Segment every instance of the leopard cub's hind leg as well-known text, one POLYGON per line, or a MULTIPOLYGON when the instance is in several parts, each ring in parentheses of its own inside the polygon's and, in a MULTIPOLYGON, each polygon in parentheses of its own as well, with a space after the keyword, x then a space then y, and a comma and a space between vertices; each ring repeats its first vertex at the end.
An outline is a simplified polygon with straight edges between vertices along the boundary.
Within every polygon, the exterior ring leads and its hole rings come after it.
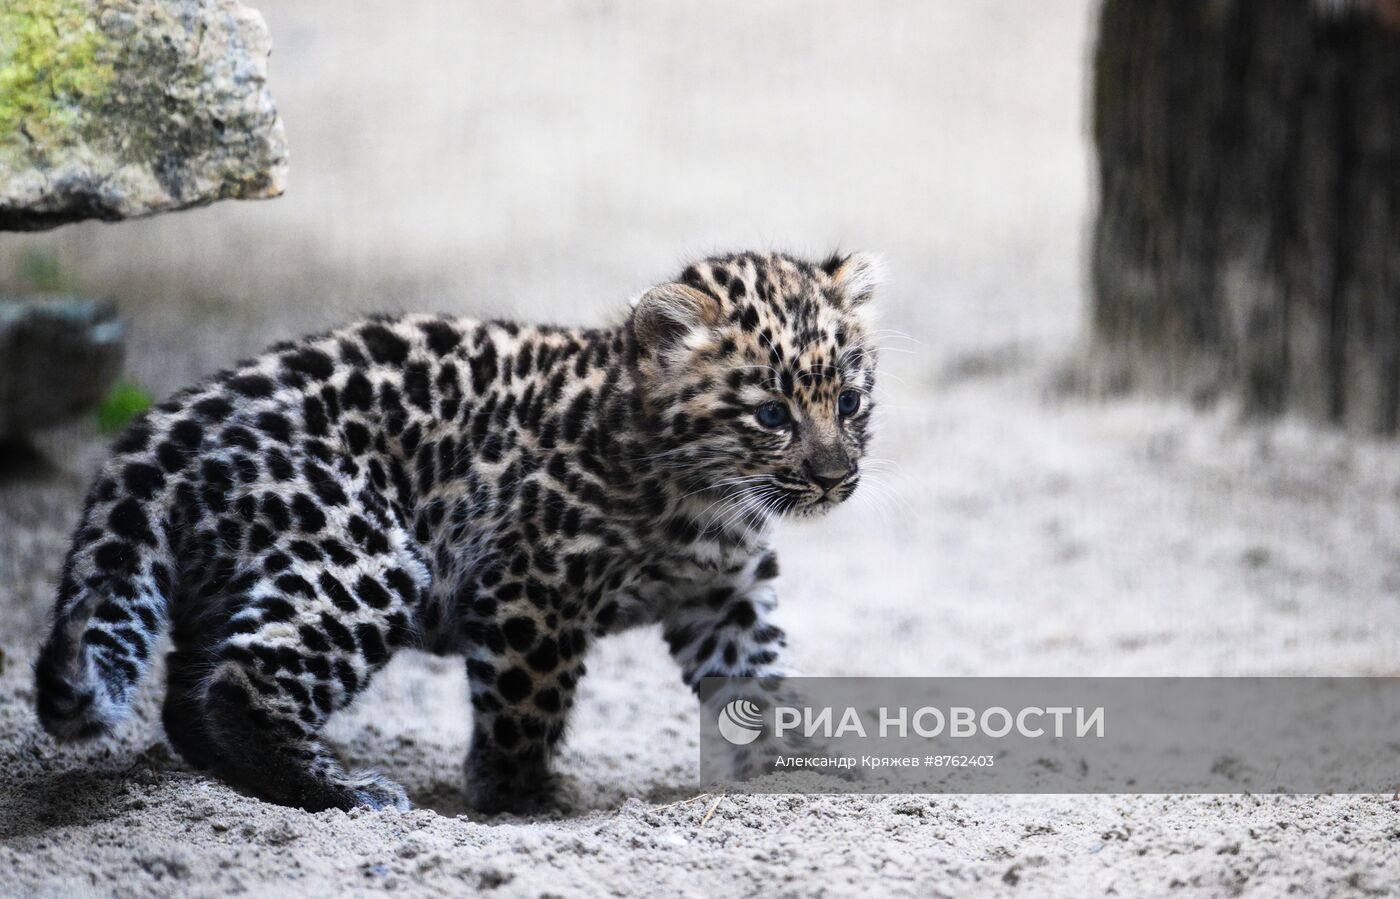
POLYGON ((371 528, 355 527, 362 540, 338 534, 317 518, 315 531, 279 537, 241 575, 230 580, 219 636, 204 651, 183 654, 177 642, 166 721, 172 741, 183 756, 263 799, 312 811, 329 809, 409 807, 402 788, 374 772, 348 773, 318 736, 330 713, 348 705, 397 648, 415 642, 416 603, 427 582, 427 572, 384 518, 371 528))

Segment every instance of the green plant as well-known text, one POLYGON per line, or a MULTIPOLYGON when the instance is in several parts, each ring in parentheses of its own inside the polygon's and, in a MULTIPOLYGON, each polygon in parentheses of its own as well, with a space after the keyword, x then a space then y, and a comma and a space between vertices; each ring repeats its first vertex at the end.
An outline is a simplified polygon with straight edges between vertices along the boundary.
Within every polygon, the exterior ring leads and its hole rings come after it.
POLYGON ((118 382, 96 409, 96 415, 99 428, 105 434, 112 435, 124 429, 138 416, 152 406, 152 400, 149 394, 139 386, 130 382, 118 382))
POLYGON ((64 286, 60 263, 56 255, 46 252, 31 250, 26 250, 20 256, 18 264, 20 277, 29 289, 46 292, 61 291, 64 286))

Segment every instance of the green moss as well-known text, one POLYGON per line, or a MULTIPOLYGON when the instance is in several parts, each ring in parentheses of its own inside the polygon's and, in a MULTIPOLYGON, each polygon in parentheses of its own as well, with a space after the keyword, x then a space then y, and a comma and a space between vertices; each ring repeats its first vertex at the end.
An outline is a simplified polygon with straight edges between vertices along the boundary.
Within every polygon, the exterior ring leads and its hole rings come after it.
POLYGON ((87 0, 3 0, 0 4, 0 143, 18 142, 22 133, 39 142, 52 144, 74 139, 82 123, 84 104, 104 94, 112 82, 112 69, 107 53, 107 38, 98 28, 87 0))

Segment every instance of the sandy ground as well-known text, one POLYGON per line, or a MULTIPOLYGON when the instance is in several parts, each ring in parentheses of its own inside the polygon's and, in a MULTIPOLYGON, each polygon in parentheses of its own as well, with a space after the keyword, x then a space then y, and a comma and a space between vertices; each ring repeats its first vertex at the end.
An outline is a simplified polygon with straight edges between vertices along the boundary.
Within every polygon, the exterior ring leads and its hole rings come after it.
MULTIPOLYGON (((269 0, 262 4, 278 43, 272 72, 293 145, 293 188, 286 197, 112 227, 88 225, 0 241, 0 288, 31 288, 35 261, 57 264, 62 287, 117 297, 132 323, 132 377, 161 394, 279 337, 376 308, 432 308, 599 322, 688 253, 755 244, 821 251, 836 243, 885 251, 892 276, 883 302, 889 326, 912 336, 888 340, 880 480, 826 520, 784 530, 785 624, 802 670, 813 675, 1398 674, 1400 639, 1400 454, 1393 448, 1292 425, 1242 426, 1229 408, 1201 412, 1148 399, 1093 402, 1055 388, 1080 335, 1082 242, 1090 185, 1081 111, 1089 7, 1085 2, 675 3, 574 2, 565 16, 530 4, 356 2, 269 0)), ((82 423, 38 439, 48 467, 0 482, 0 893, 13 896, 270 894, 711 895, 1391 895, 1400 869, 1400 804, 1389 797, 875 796, 706 796, 697 781, 696 712, 654 631, 631 634, 599 647, 562 763, 584 801, 573 818, 482 820, 464 812, 459 781, 470 717, 461 670, 449 661, 403 656, 334 727, 335 742, 353 763, 380 767, 407 787, 418 808, 408 813, 308 814, 260 803, 186 769, 164 747, 157 720, 158 677, 114 740, 62 749, 37 732, 28 673, 83 484, 101 454, 101 439, 82 423)))
MULTIPOLYGON (((115 739, 91 749, 60 749, 36 732, 27 670, 80 488, 83 461, 43 482, 0 490, 0 560, 7 592, 0 623, 6 666, 0 681, 0 852, 0 891, 11 895, 156 895, 286 891, 322 894, 399 890, 415 896, 474 889, 499 895, 869 895, 1095 895, 1392 893, 1400 852, 1400 804, 1386 797, 874 796, 698 796, 695 710, 653 630, 605 643, 596 656, 562 765, 584 797, 585 811, 569 819, 484 821, 463 812, 458 783, 469 718, 459 666, 429 657, 397 658, 366 697, 334 726, 336 742, 354 763, 378 765, 407 786, 418 808, 409 813, 309 814, 268 805, 183 769, 160 741, 154 689, 115 739)), ((886 430, 885 451, 899 462, 898 499, 857 501, 826 520, 783 533, 788 602, 781 615, 805 671, 826 674, 1393 674, 1400 623, 1400 559, 1394 550, 1400 459, 1389 449, 1290 428, 1248 429, 1167 405, 1060 403, 1040 393, 1047 369, 1034 360, 1007 365, 1004 360, 946 371, 934 398, 904 404, 886 430)), ((90 442, 68 433, 64 457, 89 459, 90 442)))

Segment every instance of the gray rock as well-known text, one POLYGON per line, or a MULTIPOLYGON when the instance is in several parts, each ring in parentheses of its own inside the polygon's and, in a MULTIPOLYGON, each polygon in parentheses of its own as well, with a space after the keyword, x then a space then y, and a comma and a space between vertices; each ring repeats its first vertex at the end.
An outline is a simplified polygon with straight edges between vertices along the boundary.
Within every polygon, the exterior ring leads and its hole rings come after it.
POLYGON ((201 205, 223 198, 270 198, 283 192, 288 158, 283 128, 266 81, 270 36, 260 14, 232 0, 29 0, 23 4, 0 3, 0 230, 39 230, 90 217, 111 221, 201 205))
POLYGON ((112 304, 68 297, 21 299, 0 298, 0 440, 6 440, 71 418, 100 403, 121 370, 124 359, 124 328, 112 304))

